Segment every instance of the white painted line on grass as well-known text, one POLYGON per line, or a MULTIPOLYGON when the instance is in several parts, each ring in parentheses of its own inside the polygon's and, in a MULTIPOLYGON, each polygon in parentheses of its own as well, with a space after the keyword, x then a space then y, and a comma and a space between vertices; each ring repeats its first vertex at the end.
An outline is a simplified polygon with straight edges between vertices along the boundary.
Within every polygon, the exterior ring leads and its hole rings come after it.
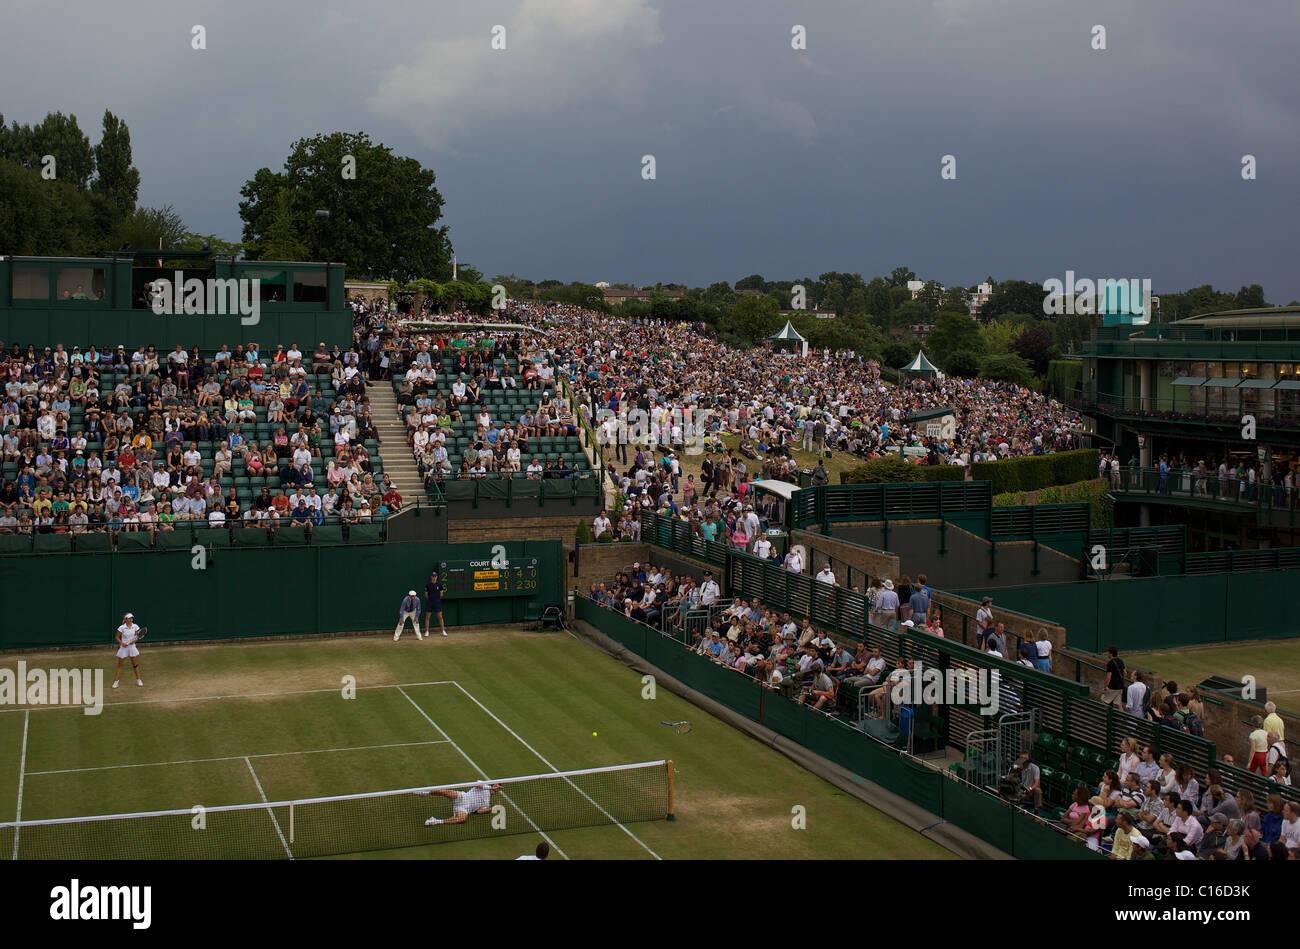
MULTIPOLYGON (((435 728, 469 764, 478 774, 480 779, 487 780, 488 776, 432 718, 425 711, 421 706, 413 700, 403 687, 398 686, 398 690, 429 724, 435 728)), ((501 796, 519 811, 530 826, 558 853, 566 860, 570 859, 562 849, 503 791, 501 796)))
MULTIPOLYGON (((294 855, 288 845, 274 812, 273 808, 268 807, 267 810, 272 820, 280 840, 289 859, 294 859, 294 855)), ((244 759, 250 773, 253 778, 259 794, 263 802, 269 804, 269 800, 266 795, 258 778, 251 762, 247 756, 244 759)))
MULTIPOLYGON (((17 793, 17 801, 15 823, 21 822, 25 771, 25 762, 28 740, 28 729, 30 718, 29 714, 25 714, 24 720, 17 793)), ((12 859, 18 860, 20 826, 15 826, 12 859)))
MULTIPOLYGON (((452 681, 452 684, 486 713, 498 724, 554 772, 561 771, 514 731, 482 703, 457 682, 452 681)), ((643 841, 620 822, 616 820, 602 807, 568 778, 564 779, 608 819, 615 824, 657 860, 663 859, 643 841)))
POLYGON ((253 758, 266 758, 364 750, 373 750, 400 747, 432 745, 446 743, 440 740, 421 741, 322 749, 214 757, 114 765, 32 772, 28 775, 50 775, 113 770, 235 760, 247 760, 253 758))
MULTIPOLYGON (((302 695, 340 692, 340 688, 329 688, 229 694, 225 695, 145 699, 106 703, 107 708, 147 704, 162 704, 190 702, 215 701, 219 700, 302 695)), ((357 690, 372 690, 421 686, 452 685, 457 684, 449 680, 444 680, 363 686, 357 686, 357 690)), ((66 705, 62 706, 40 706, 30 708, 37 711, 84 710, 84 705, 66 705)), ((23 711, 28 709, 10 708, 0 708, 0 713, 23 711)))

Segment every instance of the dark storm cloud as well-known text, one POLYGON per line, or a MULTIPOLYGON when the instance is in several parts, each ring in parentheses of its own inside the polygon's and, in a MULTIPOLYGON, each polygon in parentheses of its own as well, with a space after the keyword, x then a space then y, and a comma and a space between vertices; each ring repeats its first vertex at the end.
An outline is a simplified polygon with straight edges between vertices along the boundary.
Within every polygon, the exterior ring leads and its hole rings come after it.
POLYGON ((105 107, 130 123, 145 204, 173 203, 193 229, 238 238, 237 189, 259 166, 279 167, 295 137, 357 128, 437 170, 458 255, 486 271, 568 279, 705 283, 752 273, 790 277, 836 269, 878 274, 902 263, 948 284, 1009 277, 1042 280, 1071 269, 1094 276, 1150 276, 1158 290, 1261 282, 1273 303, 1300 297, 1294 267, 1300 124, 1293 60, 1300 10, 1291 0, 1255 0, 1248 7, 1197 0, 1152 0, 1144 3, 963 0, 875 5, 815 0, 791 4, 744 0, 516 0, 482 3, 134 2, 128 6, 15 0, 7 10, 0 65, 6 119, 32 122, 54 109, 74 112, 94 140, 105 107), (1242 155, 1257 156, 1259 180, 1241 180, 1242 155), (207 50, 189 48, 193 24, 207 27, 207 50), (940 180, 940 159, 956 158, 957 180, 940 180), (657 180, 641 180, 641 158, 655 155, 657 180), (1106 51, 1089 45, 1094 24, 1106 26, 1106 51), (489 48, 495 24, 506 26, 506 50, 489 48), (790 48, 795 23, 807 30, 807 50, 790 48))

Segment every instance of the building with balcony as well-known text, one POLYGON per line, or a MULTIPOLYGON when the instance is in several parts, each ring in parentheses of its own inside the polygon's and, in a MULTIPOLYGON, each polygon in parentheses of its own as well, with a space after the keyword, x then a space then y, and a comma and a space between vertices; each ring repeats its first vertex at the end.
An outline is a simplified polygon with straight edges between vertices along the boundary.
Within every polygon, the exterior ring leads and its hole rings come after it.
POLYGON ((1189 523, 1206 549, 1300 545, 1295 515, 1296 490, 1300 484, 1300 306, 1207 313, 1175 322, 1101 328, 1081 350, 1082 378, 1068 400, 1086 416, 1098 448, 1117 452, 1125 467, 1142 469, 1122 478, 1116 499, 1139 502, 1126 516, 1135 523, 1189 523), (1197 478, 1198 465, 1203 462, 1206 474, 1197 478), (1161 475, 1162 460, 1169 470, 1161 475))

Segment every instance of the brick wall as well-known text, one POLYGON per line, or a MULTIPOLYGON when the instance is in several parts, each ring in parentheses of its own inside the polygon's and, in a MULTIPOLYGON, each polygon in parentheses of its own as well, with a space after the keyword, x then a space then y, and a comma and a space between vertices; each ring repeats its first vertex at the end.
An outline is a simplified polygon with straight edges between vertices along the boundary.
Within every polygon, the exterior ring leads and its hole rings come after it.
POLYGON ((578 524, 591 520, 587 514, 579 513, 570 515, 518 516, 495 518, 463 518, 450 520, 447 527, 447 543, 458 543, 515 540, 542 540, 555 539, 571 546, 574 542, 578 524))
POLYGON ((634 562, 646 562, 654 559, 650 545, 642 543, 621 543, 585 544, 580 546, 578 553, 578 576, 574 579, 571 563, 567 575, 566 585, 570 588, 576 587, 585 593, 593 583, 604 582, 624 567, 634 562))

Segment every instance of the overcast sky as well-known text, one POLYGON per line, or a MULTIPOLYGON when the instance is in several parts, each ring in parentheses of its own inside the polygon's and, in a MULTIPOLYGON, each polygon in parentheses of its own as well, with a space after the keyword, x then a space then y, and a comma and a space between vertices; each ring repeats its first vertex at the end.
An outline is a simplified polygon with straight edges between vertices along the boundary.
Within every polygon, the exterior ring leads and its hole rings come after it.
POLYGON ((948 285, 1007 278, 1144 277, 1163 293, 1210 281, 1220 289, 1261 282, 1272 304, 1300 298, 1300 94, 1295 48, 1300 35, 1300 4, 1292 0, 890 0, 868 4, 852 0, 474 0, 371 0, 357 4, 326 0, 5 0, 0 35, 0 108, 7 121, 37 122, 49 111, 73 112, 95 142, 105 107, 129 123, 146 206, 172 204, 193 230, 239 239, 238 188, 261 166, 280 169, 294 139, 338 130, 361 131, 436 170, 457 255, 485 272, 570 280, 703 285, 756 273, 775 280, 838 270, 877 276, 901 264, 948 285), (1242 180, 1242 156, 1256 156, 1258 179, 1242 180), (207 50, 191 49, 193 25, 206 27, 207 50), (956 180, 939 177, 944 154, 956 157, 956 180), (492 27, 505 26, 506 50, 490 49, 492 27), (806 27, 807 50, 791 49, 791 29, 806 27), (656 180, 642 180, 642 155, 655 156, 656 180), (1092 49, 1094 25, 1105 26, 1106 50, 1092 49))

